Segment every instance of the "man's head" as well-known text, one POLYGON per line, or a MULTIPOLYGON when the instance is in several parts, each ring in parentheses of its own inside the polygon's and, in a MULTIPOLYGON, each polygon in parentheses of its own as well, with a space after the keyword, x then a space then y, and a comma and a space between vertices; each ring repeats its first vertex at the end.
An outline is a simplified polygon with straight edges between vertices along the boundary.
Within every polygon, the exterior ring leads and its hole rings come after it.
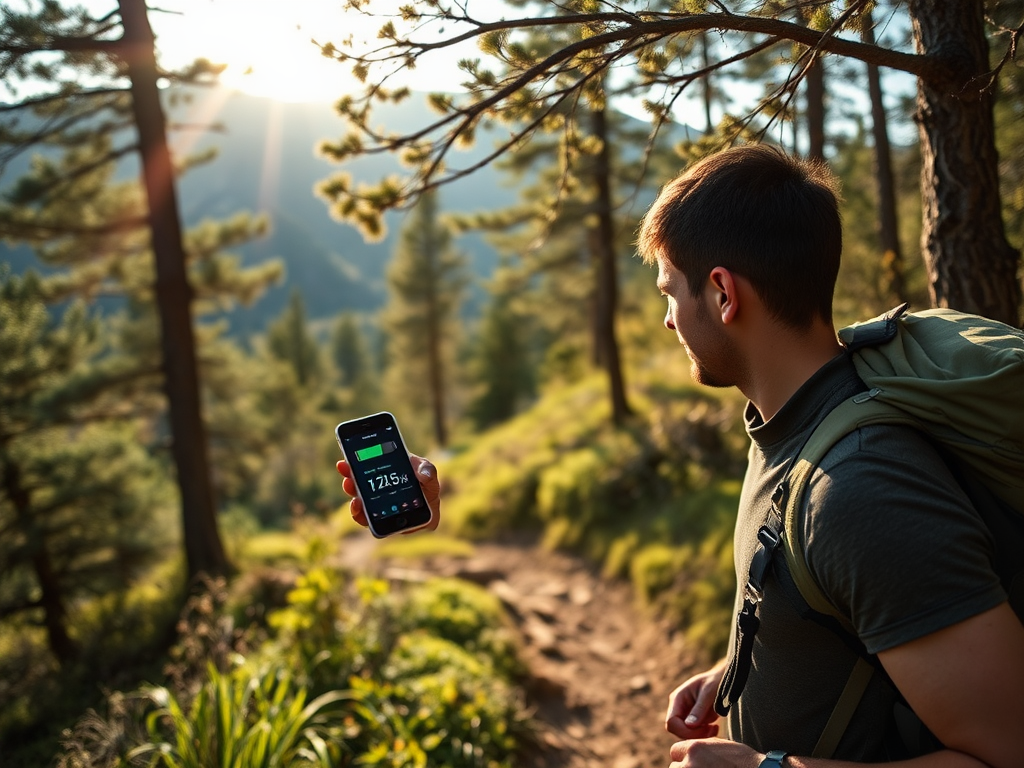
POLYGON ((751 145, 729 149, 705 158, 665 186, 641 223, 637 248, 646 263, 656 264, 662 256, 684 275, 692 297, 700 294, 713 268, 722 267, 749 280, 770 315, 793 328, 808 328, 817 318, 831 325, 833 293, 839 267, 842 239, 835 179, 823 164, 800 161, 769 145, 751 145))

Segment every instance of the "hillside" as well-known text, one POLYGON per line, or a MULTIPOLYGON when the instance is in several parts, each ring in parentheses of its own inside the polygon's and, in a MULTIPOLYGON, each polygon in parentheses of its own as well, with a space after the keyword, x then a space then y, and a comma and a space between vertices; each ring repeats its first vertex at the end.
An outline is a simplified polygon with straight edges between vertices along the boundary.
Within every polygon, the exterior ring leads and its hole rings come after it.
MULTIPOLYGON (((344 123, 327 104, 282 103, 221 88, 190 88, 165 95, 173 149, 179 158, 216 148, 217 159, 189 170, 178 182, 179 202, 186 227, 243 211, 266 214, 272 226, 269 236, 238 249, 246 265, 278 257, 286 266, 285 282, 269 290, 254 306, 230 313, 231 334, 243 337, 258 331, 282 311, 293 286, 303 293, 311 320, 331 317, 342 311, 376 311, 386 299, 385 268, 393 249, 402 214, 388 215, 388 234, 380 243, 366 243, 356 229, 331 218, 326 203, 313 194, 314 185, 343 170, 357 181, 374 182, 401 169, 392 156, 364 157, 340 166, 317 155, 315 148, 320 141, 340 138, 346 132, 344 123)), ((499 209, 515 202, 518 192, 494 166, 487 166, 441 189, 442 211, 465 213, 499 209)), ((378 107, 378 117, 384 125, 405 129, 423 125, 430 117, 422 94, 415 94, 403 104, 378 107)), ((470 273, 477 278, 489 277, 498 257, 478 233, 457 237, 454 246, 467 256, 470 273)), ((472 164, 489 151, 504 129, 480 127, 475 147, 454 152, 448 163, 454 167, 472 164)), ((35 262, 28 250, 0 242, 0 259, 19 271, 35 262)), ((6 188, 28 167, 29 155, 20 155, 5 167, 0 186, 6 188)), ((117 177, 130 180, 139 172, 133 159, 121 165, 117 177)), ((674 132, 662 131, 661 140, 671 143, 686 129, 681 127, 674 132)), ((471 287, 469 313, 482 295, 478 285, 471 287)))
MULTIPOLYGON (((240 249, 246 264, 279 257, 287 264, 286 284, 271 290, 254 308, 232 313, 232 330, 243 335, 262 328, 267 318, 281 312, 292 285, 302 290, 311 319, 333 316, 341 310, 362 311, 378 309, 385 300, 384 269, 393 248, 401 217, 397 213, 388 216, 388 234, 381 243, 365 243, 357 230, 331 218, 326 203, 313 194, 314 185, 342 169, 317 155, 315 148, 320 141, 339 138, 346 132, 343 121, 326 104, 291 104, 220 90, 191 92, 191 102, 176 105, 169 111, 174 121, 186 124, 222 123, 224 132, 180 133, 174 140, 179 154, 216 147, 218 159, 183 176, 179 189, 183 217, 189 225, 205 218, 219 218, 241 210, 267 213, 271 222, 271 236, 240 249)), ((494 168, 486 168, 442 190, 441 203, 445 211, 469 212, 499 208, 515 201, 515 191, 505 185, 494 168)), ((472 274, 488 276, 496 261, 494 253, 477 234, 459 238, 455 245, 468 256, 472 274)), ((357 180, 374 181, 401 169, 392 157, 373 157, 350 162, 343 168, 357 180)), ((386 110, 381 117, 388 125, 405 126, 421 124, 426 113, 420 97, 386 110)), ((467 162, 490 146, 485 137, 473 151, 464 153, 467 162)))

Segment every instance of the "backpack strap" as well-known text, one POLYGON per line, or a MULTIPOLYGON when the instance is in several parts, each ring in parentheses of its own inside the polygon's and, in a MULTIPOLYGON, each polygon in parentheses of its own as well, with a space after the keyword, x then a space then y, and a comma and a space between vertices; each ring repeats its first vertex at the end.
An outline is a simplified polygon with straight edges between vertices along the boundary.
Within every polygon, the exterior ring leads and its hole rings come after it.
POLYGON ((801 450, 788 475, 789 494, 783 512, 784 537, 783 548, 791 575, 801 595, 812 609, 836 619, 845 628, 853 634, 853 626, 831 603, 821 591, 808 567, 800 527, 801 513, 805 505, 811 475, 831 448, 843 437, 864 426, 881 423, 916 425, 912 417, 896 408, 874 399, 880 390, 872 389, 854 396, 835 407, 816 428, 801 450))
MULTIPOLYGON (((792 579, 800 595, 812 611, 831 618, 849 635, 856 639, 856 633, 852 624, 827 598, 815 580, 808 565, 800 523, 812 473, 830 449, 843 437, 861 427, 877 423, 915 425, 916 421, 906 413, 874 398, 881 391, 876 388, 858 394, 836 406, 816 428, 802 449, 788 475, 789 493, 783 512, 784 532, 782 539, 784 556, 792 579)), ((875 666, 861 655, 857 660, 811 756, 828 758, 833 755, 861 700, 875 671, 875 666)))

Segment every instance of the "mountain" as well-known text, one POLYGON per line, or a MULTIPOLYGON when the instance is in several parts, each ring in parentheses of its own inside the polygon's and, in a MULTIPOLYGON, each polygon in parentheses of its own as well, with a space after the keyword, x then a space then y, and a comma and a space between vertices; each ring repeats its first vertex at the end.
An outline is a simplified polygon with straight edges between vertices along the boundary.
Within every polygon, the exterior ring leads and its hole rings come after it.
MULTIPOLYGON (((302 292, 310 320, 324 320, 342 311, 371 312, 382 306, 386 299, 385 273, 401 224, 402 212, 387 214, 388 235, 379 243, 366 243, 356 228, 331 218, 326 202, 313 194, 314 185, 344 170, 357 182, 374 182, 402 170, 392 155, 362 157, 339 166, 318 155, 316 148, 321 141, 341 138, 347 132, 345 123, 328 104, 283 103, 218 87, 164 91, 173 151, 178 158, 215 149, 219 155, 211 162, 193 167, 178 181, 178 197, 185 227, 245 211, 269 216, 270 235, 237 249, 245 265, 281 258, 287 271, 284 282, 268 290, 252 307, 236 309, 226 315, 233 335, 244 337, 261 330, 282 311, 294 286, 302 292)), ((518 193, 493 166, 485 166, 439 190, 442 211, 465 213, 499 209, 515 203, 518 193)), ((413 130, 431 120, 424 94, 415 94, 400 105, 380 105, 375 115, 381 124, 400 130, 413 130)), ((456 238, 454 245, 467 256, 470 273, 479 279, 490 276, 498 257, 480 234, 472 233, 456 238)), ((480 128, 475 147, 451 152, 448 167, 467 167, 482 158, 501 137, 502 128, 480 128)), ((24 247, 15 248, 0 242, 0 259, 18 272, 36 260, 24 247)), ((0 186, 8 185, 28 168, 29 155, 21 155, 8 165, 0 186)), ((123 162, 117 178, 128 179, 138 175, 138 162, 123 162)), ((478 284, 470 290, 468 313, 472 315, 483 294, 478 284)), ((663 141, 676 141, 686 129, 680 125, 660 136, 663 141)))
MULTIPOLYGON (((386 300, 385 272, 401 222, 401 212, 387 215, 388 234, 381 243, 366 243, 356 228, 331 218, 326 202, 313 194, 314 185, 343 170, 358 180, 372 182, 402 170, 392 156, 365 157, 339 166, 317 155, 315 149, 319 142, 343 137, 346 126, 329 105, 283 103, 220 89, 190 90, 188 101, 169 100, 169 121, 185 125, 222 124, 223 130, 175 134, 173 142, 177 154, 203 151, 213 146, 219 151, 216 160, 185 173, 178 185, 183 219, 188 226, 206 218, 221 218, 241 210, 267 214, 272 225, 269 237, 239 248, 244 264, 274 258, 283 260, 287 271, 285 283, 270 290, 254 307, 233 312, 230 317, 233 332, 244 334, 262 329, 267 319, 280 313, 293 286, 303 293, 310 319, 329 317, 341 311, 377 310, 386 300)), ((515 202, 517 192, 504 184, 497 171, 488 166, 440 190, 442 210, 466 213, 503 207, 515 202)), ((467 255, 472 275, 489 276, 497 256, 477 233, 458 237, 454 245, 467 255)), ((411 126, 423 124, 426 108, 416 96, 402 104, 390 106, 380 114, 386 125, 411 126)), ((489 148, 486 137, 472 151, 457 154, 458 161, 472 162, 489 148)))

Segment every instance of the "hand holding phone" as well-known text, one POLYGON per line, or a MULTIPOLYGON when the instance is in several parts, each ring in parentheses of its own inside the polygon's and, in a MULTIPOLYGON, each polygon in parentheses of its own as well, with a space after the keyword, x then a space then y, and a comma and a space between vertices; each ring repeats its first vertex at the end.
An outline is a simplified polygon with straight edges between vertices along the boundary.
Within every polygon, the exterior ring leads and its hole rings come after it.
POLYGON ((338 472, 344 476, 343 489, 355 498, 351 503, 352 516, 356 522, 368 526, 375 537, 381 538, 397 533, 409 533, 416 530, 436 528, 439 521, 439 485, 436 470, 430 462, 407 452, 393 415, 385 412, 345 422, 336 427, 336 437, 346 459, 337 463, 338 472))

